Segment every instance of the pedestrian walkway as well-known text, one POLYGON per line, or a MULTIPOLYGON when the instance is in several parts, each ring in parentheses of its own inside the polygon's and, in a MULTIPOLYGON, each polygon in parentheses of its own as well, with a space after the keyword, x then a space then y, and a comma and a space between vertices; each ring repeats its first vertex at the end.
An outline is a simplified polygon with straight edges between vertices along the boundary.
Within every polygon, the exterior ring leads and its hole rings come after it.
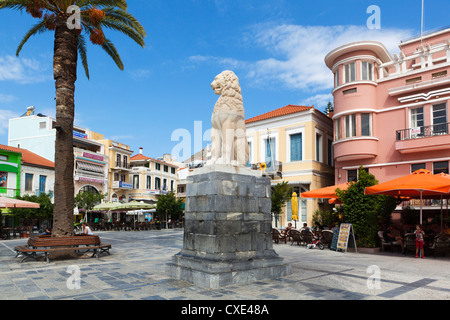
POLYGON ((87 256, 74 260, 53 261, 49 262, 29 260, 21 264, 19 258, 15 258, 14 246, 26 244, 26 239, 0 241, 0 299, 5 300, 13 299, 46 300, 58 299, 81 300, 141 300, 290 300, 345 299, 350 300, 373 299, 434 299, 442 300, 450 298, 450 258, 437 258, 417 259, 413 257, 389 252, 379 254, 345 253, 294 246, 287 244, 274 244, 274 248, 292 267, 293 273, 286 277, 230 286, 217 289, 207 289, 196 287, 188 283, 171 279, 165 275, 165 264, 182 248, 183 230, 132 231, 107 231, 97 232, 103 241, 112 244, 111 255, 104 255, 97 259, 87 256), (80 270, 78 276, 73 270, 80 270))

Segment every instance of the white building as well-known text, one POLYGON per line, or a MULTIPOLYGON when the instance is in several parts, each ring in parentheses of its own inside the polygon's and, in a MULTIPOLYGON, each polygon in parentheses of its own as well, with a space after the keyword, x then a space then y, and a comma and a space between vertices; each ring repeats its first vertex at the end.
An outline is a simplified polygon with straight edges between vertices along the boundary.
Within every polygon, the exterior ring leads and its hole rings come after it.
MULTIPOLYGON (((96 140, 103 139, 103 135, 93 132, 88 129, 74 126, 73 133, 73 142, 75 162, 74 167, 75 195, 81 190, 86 191, 88 190, 106 193, 108 189, 108 155, 104 155, 104 145, 96 140)), ((54 126, 57 121, 53 118, 39 114, 34 116, 34 109, 33 112, 20 117, 9 119, 8 144, 9 146, 28 150, 48 160, 54 162, 55 152, 56 130, 54 126)))

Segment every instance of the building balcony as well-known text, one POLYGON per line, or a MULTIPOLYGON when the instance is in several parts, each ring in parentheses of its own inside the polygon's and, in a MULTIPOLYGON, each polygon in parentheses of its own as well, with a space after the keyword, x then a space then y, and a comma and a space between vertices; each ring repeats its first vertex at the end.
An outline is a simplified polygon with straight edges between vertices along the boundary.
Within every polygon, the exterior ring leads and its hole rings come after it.
POLYGON ((116 161, 115 164, 115 169, 126 170, 130 170, 130 164, 128 162, 120 161, 116 161))
POLYGON ((20 189, 16 189, 6 188, 0 187, 0 196, 11 198, 15 198, 18 196, 20 196, 20 189))
POLYGON ((334 142, 334 155, 335 161, 349 161, 365 159, 371 159, 375 158, 378 154, 378 138, 374 137, 368 137, 361 136, 359 137, 354 137, 348 138, 334 142))
POLYGON ((445 150, 449 148, 449 123, 443 123, 434 125, 417 127, 413 128, 398 130, 396 132, 396 140, 395 146, 397 151, 401 153, 430 152, 428 151, 445 150))
MULTIPOLYGON (((282 171, 283 169, 282 162, 276 161, 273 162, 275 163, 268 162, 264 162, 265 166, 266 164, 266 169, 263 173, 263 174, 271 176, 272 178, 276 175, 277 175, 282 178, 282 171)), ((250 167, 253 170, 260 170, 262 162, 259 163, 251 164, 250 167)))

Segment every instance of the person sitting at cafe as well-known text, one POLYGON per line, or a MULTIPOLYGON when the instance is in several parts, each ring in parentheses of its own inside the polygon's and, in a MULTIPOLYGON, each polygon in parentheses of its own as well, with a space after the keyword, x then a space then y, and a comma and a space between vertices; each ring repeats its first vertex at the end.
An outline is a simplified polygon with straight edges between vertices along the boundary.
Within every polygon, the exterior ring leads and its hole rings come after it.
POLYGON ((402 237, 393 233, 393 227, 391 224, 383 233, 384 240, 387 242, 394 242, 396 241, 400 244, 402 252, 403 252, 404 248, 403 241, 402 237))
POLYGON ((288 225, 282 232, 282 234, 286 234, 291 230, 293 229, 292 224, 293 223, 288 223, 288 225))

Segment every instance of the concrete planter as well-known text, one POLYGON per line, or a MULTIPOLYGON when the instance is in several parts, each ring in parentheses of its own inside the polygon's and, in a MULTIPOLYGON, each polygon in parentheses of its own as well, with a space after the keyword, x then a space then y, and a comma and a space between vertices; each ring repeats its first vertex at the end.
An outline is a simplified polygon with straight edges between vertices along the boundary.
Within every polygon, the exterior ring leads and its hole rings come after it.
POLYGON ((360 253, 368 253, 372 254, 379 253, 380 251, 380 247, 375 247, 377 248, 357 248, 359 254, 360 253))

